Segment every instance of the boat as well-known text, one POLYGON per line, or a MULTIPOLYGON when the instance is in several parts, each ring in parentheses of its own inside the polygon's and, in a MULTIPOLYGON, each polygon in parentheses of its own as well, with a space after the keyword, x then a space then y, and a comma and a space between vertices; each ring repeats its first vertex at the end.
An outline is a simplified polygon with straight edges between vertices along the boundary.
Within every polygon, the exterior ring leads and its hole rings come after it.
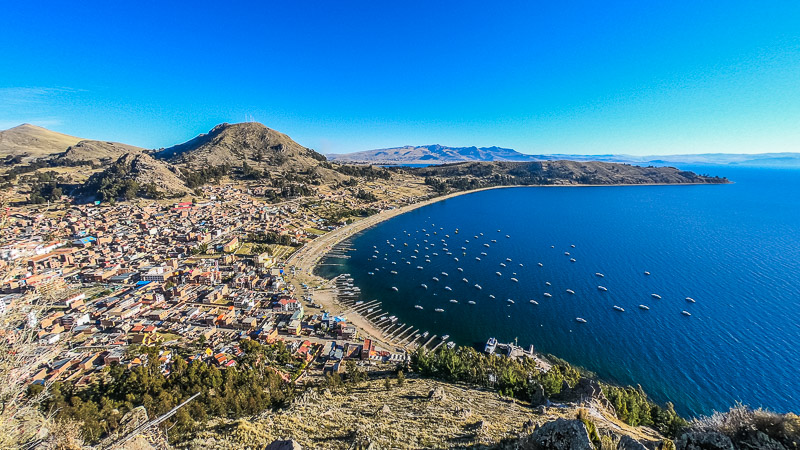
POLYGON ((490 337, 487 341, 484 350, 486 353, 491 354, 496 350, 497 344, 497 339, 493 337, 490 337))
POLYGON ((426 263, 430 263, 432 261, 430 259, 426 259, 425 261, 426 263))
POLYGON ((549 298, 553 296, 549 293, 545 292, 544 294, 543 292, 543 296, 549 298))
POLYGON ((501 276, 502 276, 502 273, 498 272, 496 272, 496 275, 501 276))
POLYGON ((479 284, 475 284, 474 287, 479 290, 483 289, 482 288, 479 284))
POLYGON ((396 292, 398 292, 399 291, 397 287, 392 286, 391 289, 396 292))
POLYGON ((480 257, 478 257, 474 258, 478 261, 481 261, 480 257))
POLYGON ((427 285, 423 283, 424 284, 419 285, 423 288, 426 289, 429 287, 427 285))
POLYGON ((604 277, 604 274, 597 272, 599 273, 596 273, 594 274, 598 277, 602 277, 600 278, 604 277))
POLYGON ((448 273, 445 272, 441 272, 441 275, 445 276, 449 276, 448 273))
POLYGON ((448 342, 446 345, 447 348, 451 350, 456 346, 455 342, 448 342))
POLYGON ((437 282, 440 280, 436 277, 432 277, 432 280, 437 282))
POLYGON ((463 272, 463 268, 459 268, 461 267, 457 268, 457 269, 459 272, 463 272))
POLYGON ((463 251, 467 250, 465 246, 464 248, 462 245, 461 250, 463 251))
POLYGON ((507 262, 511 262, 513 260, 510 258, 506 258, 506 260, 507 262))
POLYGON ((444 312, 444 309, 441 308, 437 308, 433 311, 438 312, 444 312))
POLYGON ((476 236, 475 234, 474 239, 478 239, 479 238, 477 234, 476 236))
POLYGON ((457 257, 454 257, 454 259, 457 263, 459 261, 457 257))
POLYGON ((458 300, 454 299, 450 299, 449 302, 452 303, 458 303, 458 300))
POLYGON ((645 271, 644 274, 645 275, 650 275, 650 272, 649 271, 645 271))
POLYGON ((686 316, 691 316, 691 313, 688 312, 684 310, 683 309, 682 314, 686 316))
POLYGON ((539 267, 543 267, 543 265, 540 261, 539 263, 537 263, 539 267))
POLYGON ((686 297, 685 301, 686 300, 688 302, 695 303, 695 300, 694 299, 690 297, 686 297))
POLYGON ((649 310, 650 308, 648 306, 641 304, 640 303, 639 308, 645 310, 649 310))
POLYGON ((396 275, 397 273, 398 272, 393 270, 391 271, 390 272, 390 273, 396 275))
POLYGON ((497 241, 493 239, 491 241, 492 243, 496 243, 497 241))
POLYGON ((613 308, 618 311, 622 312, 626 311, 623 308, 616 305, 614 305, 613 308))
POLYGON ((548 281, 545 282, 546 286, 551 286, 551 283, 548 281))
POLYGON ((489 294, 489 298, 493 299, 497 299, 496 298, 493 294, 489 294))
POLYGON ((523 267, 525 266, 521 263, 520 262, 519 267, 523 267))
POLYGON ((570 262, 576 262, 576 259, 574 258, 570 258, 570 262))
POLYGON ((564 255, 569 256, 570 256, 570 253, 568 252, 564 252, 564 255))
POLYGON ((506 264, 501 262, 499 265, 502 267, 506 267, 506 264))
POLYGON ((482 257, 483 256, 487 256, 487 253, 483 252, 481 252, 482 257))
POLYGON ((441 336, 441 340, 445 340, 449 339, 450 336, 446 334, 441 336))
POLYGON ((506 238, 510 238, 510 236, 509 235, 505 235, 506 238))
POLYGON ((576 320, 577 322, 582 323, 586 323, 588 322, 584 319, 580 317, 577 317, 576 320))
POLYGON ((518 282, 518 279, 513 277, 509 279, 514 282, 518 282))
POLYGON ((651 298, 652 297, 656 299, 661 299, 662 297, 660 295, 656 294, 651 294, 651 298))
POLYGON ((570 294, 575 294, 574 290, 570 289, 567 289, 566 292, 570 294))
POLYGON ((514 304, 515 303, 514 300, 513 300, 509 298, 508 300, 507 298, 507 302, 511 304, 514 304))
POLYGON ((575 248, 576 246, 573 244, 571 244, 571 248, 575 248))
POLYGON ((473 305, 477 304, 476 303, 475 301, 468 301, 468 304, 473 305))
POLYGON ((448 287, 450 286, 445 286, 445 287, 444 289, 448 291, 452 291, 452 288, 448 287))
POLYGON ((419 270, 423 270, 423 266, 417 266, 418 271, 419 270))
POLYGON ((602 291, 604 292, 609 290, 606 287, 602 286, 598 286, 598 290, 602 291))
POLYGON ((422 333, 421 337, 423 338, 427 338, 429 336, 429 332, 428 331, 424 331, 426 332, 422 333))
POLYGON ((466 283, 468 283, 468 279, 464 278, 462 278, 462 282, 463 281, 466 283))
POLYGON ((372 275, 370 276, 374 275, 374 272, 368 272, 368 275, 372 275))
POLYGON ((489 248, 490 246, 488 243, 484 243, 483 246, 489 248))
POLYGON ((540 304, 536 301, 532 299, 528 301, 531 302, 529 303, 536 305, 540 304))
POLYGON ((421 310, 425 309, 420 305, 415 305, 414 307, 417 309, 421 310))

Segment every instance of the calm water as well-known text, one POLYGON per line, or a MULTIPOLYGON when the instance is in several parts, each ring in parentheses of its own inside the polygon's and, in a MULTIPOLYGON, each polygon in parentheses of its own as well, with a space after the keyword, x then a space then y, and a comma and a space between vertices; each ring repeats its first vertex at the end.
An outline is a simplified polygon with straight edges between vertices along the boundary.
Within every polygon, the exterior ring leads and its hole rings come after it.
POLYGON ((800 192, 800 171, 732 168, 705 168, 701 171, 730 177, 736 185, 557 188, 516 188, 493 190, 453 198, 404 214, 361 233, 352 240, 352 257, 341 266, 322 266, 325 275, 351 272, 365 299, 381 298, 384 308, 404 321, 467 346, 493 337, 535 347, 592 370, 605 379, 627 384, 639 384, 658 402, 672 401, 681 414, 694 415, 727 408, 737 401, 781 411, 800 411, 800 192), (587 324, 576 323, 576 317, 586 318, 587 324), (625 308, 625 312, 614 311, 613 304, 625 308), (641 303, 651 307, 647 311, 637 308, 641 303), (598 284, 608 288, 607 292, 598 291, 598 284))

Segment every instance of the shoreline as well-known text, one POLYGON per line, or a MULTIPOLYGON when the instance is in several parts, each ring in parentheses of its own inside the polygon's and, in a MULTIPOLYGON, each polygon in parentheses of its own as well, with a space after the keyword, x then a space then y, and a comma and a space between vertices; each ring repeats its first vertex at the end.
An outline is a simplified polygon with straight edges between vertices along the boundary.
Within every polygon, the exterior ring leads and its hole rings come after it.
POLYGON ((728 183, 650 183, 646 184, 610 184, 598 185, 580 184, 558 185, 538 185, 528 186, 520 185, 487 187, 473 190, 456 192, 432 198, 391 210, 385 210, 329 232, 308 243, 289 256, 285 262, 285 267, 295 267, 295 272, 291 277, 300 296, 311 295, 314 302, 335 315, 346 315, 348 323, 356 327, 362 337, 371 339, 389 349, 401 346, 388 337, 369 320, 350 306, 339 303, 336 297, 332 280, 328 280, 313 273, 316 267, 332 248, 348 238, 390 219, 422 207, 459 196, 496 189, 538 187, 619 187, 642 186, 689 186, 723 184, 728 183), (302 284, 306 284, 309 288, 302 288, 302 284))

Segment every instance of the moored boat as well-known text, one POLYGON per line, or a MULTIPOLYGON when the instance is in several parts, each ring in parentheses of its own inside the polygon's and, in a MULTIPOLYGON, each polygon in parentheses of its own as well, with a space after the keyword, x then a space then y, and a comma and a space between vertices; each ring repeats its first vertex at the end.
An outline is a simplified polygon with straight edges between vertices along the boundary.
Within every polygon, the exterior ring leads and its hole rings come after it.
POLYGON ((625 311, 622 307, 615 305, 614 304, 613 308, 618 311, 623 312, 625 311))
POLYGON ((648 306, 641 304, 640 303, 639 308, 645 310, 649 310, 650 308, 648 306))
POLYGON ((606 287, 602 286, 598 286, 598 290, 602 291, 604 292, 609 290, 606 287))
POLYGON ((576 317, 576 321, 580 323, 586 323, 588 322, 584 319, 580 317, 576 317))

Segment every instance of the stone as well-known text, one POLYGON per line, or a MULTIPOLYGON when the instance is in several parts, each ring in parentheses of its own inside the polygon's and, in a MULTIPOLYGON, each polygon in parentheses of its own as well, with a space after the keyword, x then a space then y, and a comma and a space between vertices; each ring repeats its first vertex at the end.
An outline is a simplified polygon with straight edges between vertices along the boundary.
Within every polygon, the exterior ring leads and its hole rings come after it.
POLYGON ((766 434, 760 431, 750 431, 736 436, 736 447, 740 450, 787 450, 785 446, 779 442, 771 438, 766 434))
POLYGON ((287 440, 279 439, 267 445, 263 450, 302 450, 302 446, 298 443, 292 439, 287 440))
POLYGON ((585 425, 580 420, 569 420, 561 418, 547 423, 540 427, 530 435, 520 441, 519 449, 532 450, 594 450, 594 446, 591 442, 585 425))
POLYGON ((639 442, 627 435, 623 435, 617 445, 617 450, 648 450, 643 444, 639 442))
POLYGON ((682 434, 675 443, 677 450, 735 450, 732 442, 730 438, 720 433, 712 432, 691 432, 682 434))
POLYGON ((430 400, 441 401, 446 400, 447 396, 443 388, 442 388, 438 386, 437 387, 430 391, 428 397, 430 400))

